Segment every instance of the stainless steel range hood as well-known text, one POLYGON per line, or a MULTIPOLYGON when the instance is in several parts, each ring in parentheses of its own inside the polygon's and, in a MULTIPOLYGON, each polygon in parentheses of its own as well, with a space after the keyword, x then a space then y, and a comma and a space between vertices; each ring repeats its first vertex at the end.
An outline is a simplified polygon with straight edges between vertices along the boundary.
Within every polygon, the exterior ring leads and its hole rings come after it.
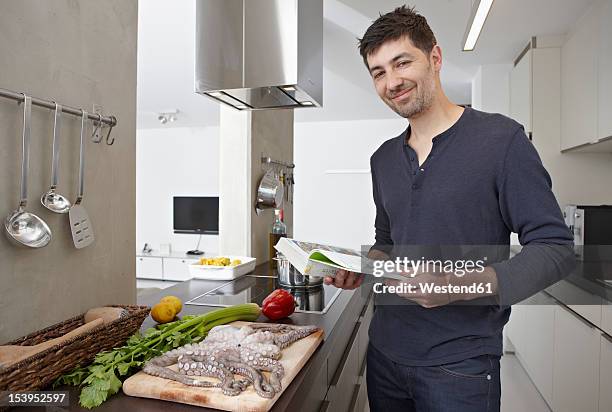
POLYGON ((320 107, 322 103, 323 57, 323 0, 196 0, 196 52, 195 89, 197 93, 202 94, 241 110, 311 107, 320 107))

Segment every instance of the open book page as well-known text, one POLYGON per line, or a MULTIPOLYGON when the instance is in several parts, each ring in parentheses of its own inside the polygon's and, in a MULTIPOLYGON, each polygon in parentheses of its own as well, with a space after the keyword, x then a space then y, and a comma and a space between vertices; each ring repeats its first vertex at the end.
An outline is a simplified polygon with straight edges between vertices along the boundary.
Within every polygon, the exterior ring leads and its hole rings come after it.
MULTIPOLYGON (((374 261, 366 257, 359 251, 351 249, 320 244, 308 242, 304 242, 288 238, 281 238, 275 247, 278 251, 284 255, 297 270, 304 274, 321 277, 326 276, 335 276, 337 269, 342 269, 358 273, 363 273, 371 275, 376 274, 374 261)), ((397 274, 385 272, 382 276, 402 280, 403 278, 402 274, 397 274)))
POLYGON ((325 276, 334 276, 337 269, 343 269, 357 273, 361 273, 376 276, 399 280, 405 280, 404 276, 399 273, 392 273, 380 270, 376 271, 375 261, 366 257, 342 254, 326 250, 316 250, 309 256, 309 263, 315 262, 320 265, 326 265, 332 268, 332 271, 326 270, 325 276))
POLYGON ((341 268, 346 269, 350 271, 357 272, 362 272, 362 256, 348 255, 327 250, 314 250, 309 257, 310 260, 318 261, 324 263, 333 264, 341 268))

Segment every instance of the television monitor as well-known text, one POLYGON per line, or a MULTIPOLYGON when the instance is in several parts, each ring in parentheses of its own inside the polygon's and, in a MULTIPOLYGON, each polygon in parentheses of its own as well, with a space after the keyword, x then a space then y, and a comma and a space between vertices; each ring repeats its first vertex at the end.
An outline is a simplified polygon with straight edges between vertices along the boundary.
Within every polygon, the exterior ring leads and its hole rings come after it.
POLYGON ((199 234, 219 234, 219 197, 173 197, 173 225, 174 233, 199 234))

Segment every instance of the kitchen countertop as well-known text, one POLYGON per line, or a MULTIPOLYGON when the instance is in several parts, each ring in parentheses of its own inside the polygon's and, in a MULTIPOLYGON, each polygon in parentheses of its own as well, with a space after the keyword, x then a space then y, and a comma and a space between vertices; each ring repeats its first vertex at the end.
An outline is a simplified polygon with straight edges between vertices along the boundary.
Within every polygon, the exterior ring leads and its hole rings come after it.
MULTIPOLYGON (((587 263, 579 261, 573 272, 565 278, 545 290, 566 305, 612 304, 612 283, 608 287, 603 280, 612 280, 612 266, 608 262, 605 266, 601 264, 587 263), (582 293, 586 291, 589 295, 582 293)), ((523 246, 513 245, 511 248, 511 257, 518 253, 523 246)))
MULTIPOLYGON (((324 340, 306 364, 272 407, 271 411, 298 410, 305 410, 304 405, 309 404, 311 410, 318 410, 320 405, 313 405, 318 399, 308 399, 308 389, 315 384, 320 385, 319 381, 322 369, 327 370, 328 359, 332 351, 344 352, 351 331, 369 297, 370 289, 361 288, 353 291, 343 290, 325 314, 296 312, 282 323, 301 325, 315 325, 324 330, 324 340)), ((121 391, 94 410, 117 411, 157 411, 161 412, 194 410, 207 411, 212 409, 165 401, 125 396, 121 391)), ((185 302, 220 285, 220 281, 189 280, 155 293, 140 298, 138 304, 153 306, 162 296, 175 295, 185 302)), ((184 305, 181 315, 200 314, 217 309, 216 307, 184 305)), ((87 411, 78 405, 78 392, 75 388, 61 387, 56 390, 70 390, 70 410, 87 411)), ((271 276, 274 272, 267 262, 257 266, 251 274, 271 276)), ((143 323, 141 330, 154 326, 155 322, 149 316, 143 323)), ((270 322, 262 315, 257 322, 270 322)))

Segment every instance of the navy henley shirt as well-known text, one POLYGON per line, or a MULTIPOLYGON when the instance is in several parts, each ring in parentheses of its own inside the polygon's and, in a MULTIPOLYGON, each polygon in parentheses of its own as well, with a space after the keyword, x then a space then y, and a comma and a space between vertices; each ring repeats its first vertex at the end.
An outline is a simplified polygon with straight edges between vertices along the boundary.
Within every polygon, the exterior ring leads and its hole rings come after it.
POLYGON ((375 296, 376 307, 369 333, 371 344, 398 363, 414 366, 442 365, 485 354, 502 355, 502 330, 510 316, 510 306, 534 294, 568 275, 574 266, 573 238, 563 219, 559 206, 551 190, 551 180, 533 146, 519 123, 505 116, 466 108, 459 120, 448 129, 434 138, 431 152, 423 164, 419 165, 417 154, 407 143, 410 126, 399 136, 384 142, 371 158, 373 193, 376 210, 374 248, 386 251, 398 245, 505 245, 509 245, 510 233, 516 232, 524 249, 513 258, 490 262, 498 277, 498 299, 481 305, 452 305, 430 308, 407 304, 405 299, 398 296, 375 296))

